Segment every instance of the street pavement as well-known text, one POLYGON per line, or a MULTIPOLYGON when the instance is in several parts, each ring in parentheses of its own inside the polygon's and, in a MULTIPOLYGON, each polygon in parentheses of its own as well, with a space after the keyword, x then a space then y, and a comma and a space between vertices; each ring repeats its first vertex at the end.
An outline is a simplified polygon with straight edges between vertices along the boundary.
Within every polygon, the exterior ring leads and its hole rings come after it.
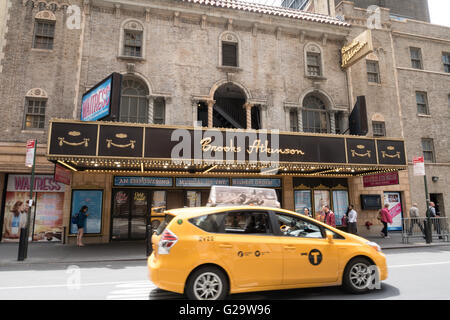
MULTIPOLYGON (((12 299, 77 300, 139 300, 184 299, 183 296, 158 290, 148 279, 145 260, 127 260, 123 261, 71 262, 35 263, 8 265, 0 266, 0 300, 12 299)), ((389 278, 382 283, 381 289, 362 295, 353 295, 345 293, 339 288, 319 288, 282 291, 262 292, 232 295, 231 300, 265 300, 270 299, 281 300, 319 300, 326 299, 347 300, 352 299, 375 300, 401 300, 405 299, 420 300, 441 300, 450 298, 450 246, 435 246, 419 248, 391 249, 385 250, 389 268, 389 278)))

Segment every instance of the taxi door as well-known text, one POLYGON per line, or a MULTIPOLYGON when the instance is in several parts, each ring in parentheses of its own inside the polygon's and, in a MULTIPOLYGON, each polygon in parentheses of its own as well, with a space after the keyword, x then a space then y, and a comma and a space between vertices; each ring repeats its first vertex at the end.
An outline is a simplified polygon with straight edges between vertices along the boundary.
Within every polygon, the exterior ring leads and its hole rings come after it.
POLYGON ((275 213, 282 232, 283 268, 283 285, 298 285, 312 283, 327 283, 337 281, 338 277, 338 250, 336 245, 328 241, 324 236, 320 226, 300 217, 283 213, 275 213))
POLYGON ((222 264, 224 264, 230 272, 230 280, 233 285, 238 288, 268 286, 281 284, 283 271, 282 264, 282 251, 280 241, 280 237, 274 234, 268 212, 264 211, 253 210, 251 211, 233 211, 227 212, 222 224, 221 231, 219 234, 215 234, 215 239, 216 253, 222 264))

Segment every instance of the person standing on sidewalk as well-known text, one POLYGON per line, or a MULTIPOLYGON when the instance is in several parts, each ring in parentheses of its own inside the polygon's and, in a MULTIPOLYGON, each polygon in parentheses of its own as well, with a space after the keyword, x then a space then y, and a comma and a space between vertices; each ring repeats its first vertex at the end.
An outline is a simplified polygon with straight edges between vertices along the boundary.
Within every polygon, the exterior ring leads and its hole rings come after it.
POLYGON ((88 206, 85 205, 81 207, 81 208, 77 215, 77 225, 78 229, 77 238, 77 244, 80 248, 80 246, 84 246, 83 241, 84 232, 86 220, 89 215, 87 212, 88 212, 88 206))
POLYGON ((424 233, 424 229, 420 221, 419 216, 420 216, 418 207, 417 203, 413 203, 413 205, 410 209, 409 211, 410 223, 408 232, 410 236, 411 235, 412 235, 414 225, 417 224, 419 227, 422 233, 424 233))
POLYGON ((348 232, 356 235, 357 233, 357 213, 354 209, 354 206, 352 205, 349 206, 348 219, 348 232))
POLYGON ((323 207, 323 222, 333 227, 336 227, 335 219, 335 215, 334 212, 331 211, 328 205, 327 205, 323 207))
POLYGON ((389 205, 387 202, 384 206, 384 208, 379 211, 379 214, 378 219, 382 222, 383 226, 381 233, 384 238, 389 238, 388 233, 388 223, 391 224, 392 222, 392 218, 389 212, 389 205))
POLYGON ((429 208, 428 210, 430 218, 432 218, 432 222, 434 226, 434 228, 436 232, 439 236, 439 239, 442 239, 442 236, 440 235, 441 231, 440 222, 441 224, 439 217, 440 219, 440 215, 436 213, 435 203, 431 201, 430 203, 429 201, 429 208))

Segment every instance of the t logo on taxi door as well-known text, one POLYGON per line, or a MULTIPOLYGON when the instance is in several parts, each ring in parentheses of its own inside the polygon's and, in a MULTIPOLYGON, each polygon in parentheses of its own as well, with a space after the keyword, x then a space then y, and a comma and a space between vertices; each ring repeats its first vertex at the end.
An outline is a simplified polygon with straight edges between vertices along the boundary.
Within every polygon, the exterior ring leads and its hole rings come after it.
POLYGON ((318 265, 321 263, 322 259, 322 255, 320 251, 316 249, 314 249, 309 252, 309 257, 308 255, 309 260, 312 265, 318 265))

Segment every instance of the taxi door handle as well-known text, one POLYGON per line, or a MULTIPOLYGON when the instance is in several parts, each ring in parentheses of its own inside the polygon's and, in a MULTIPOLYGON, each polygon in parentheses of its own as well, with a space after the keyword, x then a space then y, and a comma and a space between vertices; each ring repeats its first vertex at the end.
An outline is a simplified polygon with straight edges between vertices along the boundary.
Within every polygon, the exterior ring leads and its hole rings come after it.
POLYGON ((222 248, 232 248, 232 245, 230 244, 219 244, 219 247, 222 248))
POLYGON ((285 249, 290 250, 294 250, 297 248, 294 246, 284 246, 285 249))

